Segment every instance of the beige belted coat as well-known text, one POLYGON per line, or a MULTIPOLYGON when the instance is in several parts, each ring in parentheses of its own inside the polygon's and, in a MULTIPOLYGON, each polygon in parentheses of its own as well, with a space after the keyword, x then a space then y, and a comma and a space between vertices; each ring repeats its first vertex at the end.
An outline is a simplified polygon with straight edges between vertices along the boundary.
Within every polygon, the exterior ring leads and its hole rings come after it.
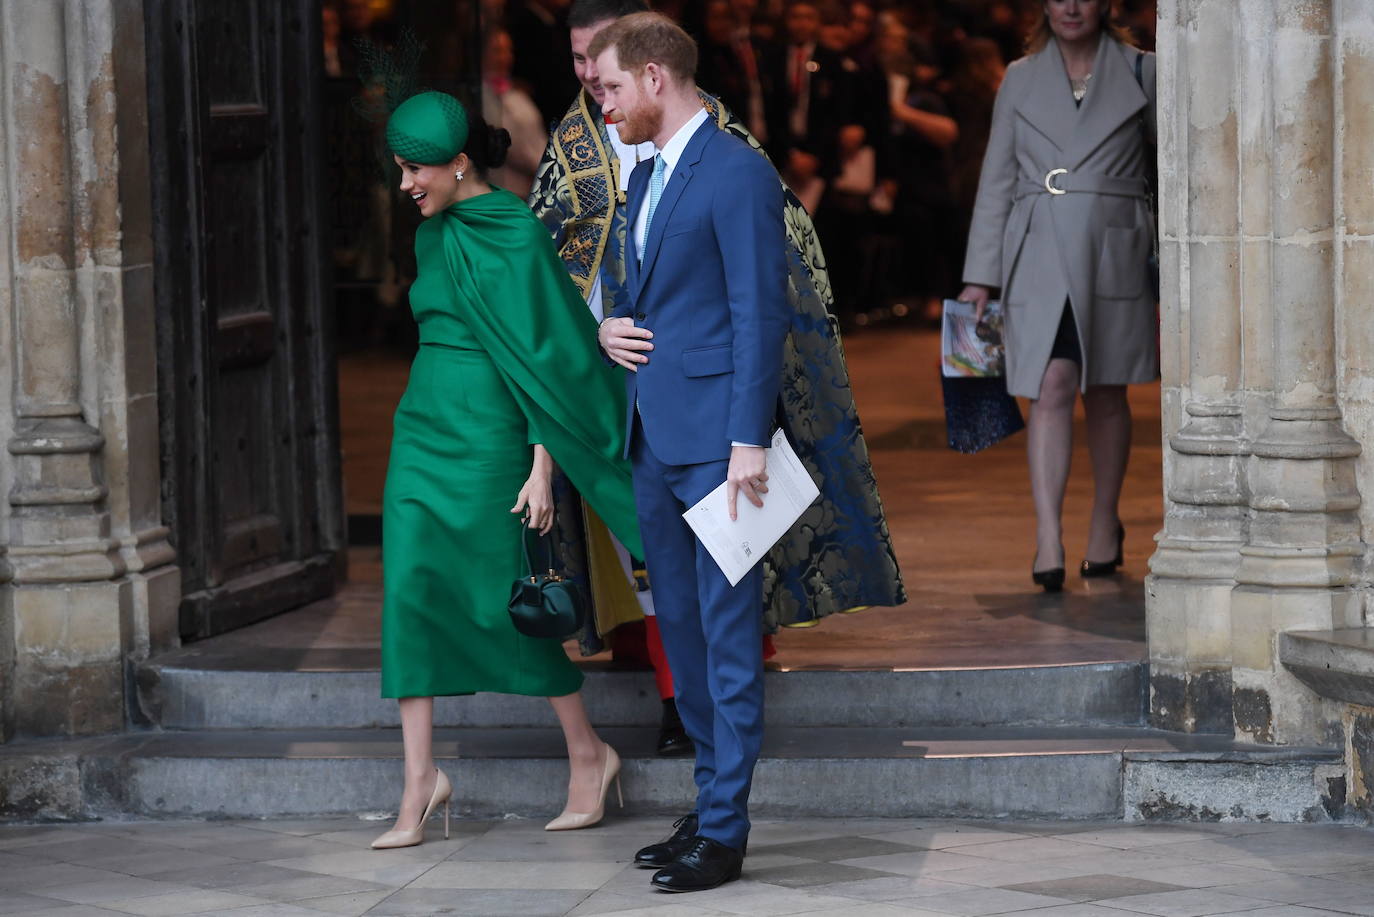
POLYGON ((973 215, 963 277, 965 283, 1002 288, 1009 392, 1036 399, 1066 301, 1070 302, 1083 354, 1080 386, 1147 382, 1158 376, 1156 303, 1146 274, 1154 227, 1144 194, 1146 157, 1153 154, 1155 131, 1155 56, 1146 53, 1142 62, 1143 91, 1135 76, 1136 50, 1103 34, 1085 99, 1076 107, 1057 42, 1012 64, 999 91, 973 215), (1150 148, 1142 140, 1139 119, 1143 109, 1150 148))

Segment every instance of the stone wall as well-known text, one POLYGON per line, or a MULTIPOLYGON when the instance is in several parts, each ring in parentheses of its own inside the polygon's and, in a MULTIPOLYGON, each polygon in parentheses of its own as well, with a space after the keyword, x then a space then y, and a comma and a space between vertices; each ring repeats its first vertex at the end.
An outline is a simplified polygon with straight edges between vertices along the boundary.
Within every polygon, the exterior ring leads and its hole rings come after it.
POLYGON ((1323 698, 1295 679, 1278 661, 1280 632, 1363 627, 1369 594, 1369 545, 1374 507, 1360 500, 1374 482, 1374 458, 1361 447, 1374 443, 1374 275, 1374 7, 1363 0, 1162 0, 1160 9, 1160 125, 1166 517, 1147 583, 1153 719, 1161 727, 1191 731, 1232 731, 1237 737, 1267 743, 1340 745, 1344 734, 1342 705, 1323 698))
POLYGON ((0 463, 0 484, 7 496, 0 519, 0 737, 104 732, 124 728, 129 666, 155 649, 176 643, 177 572, 161 514, 148 145, 141 0, 0 0, 0 63, 3 69, 0 182, 0 338, 8 349, 0 366, 0 435, 8 445, 8 461, 0 463))

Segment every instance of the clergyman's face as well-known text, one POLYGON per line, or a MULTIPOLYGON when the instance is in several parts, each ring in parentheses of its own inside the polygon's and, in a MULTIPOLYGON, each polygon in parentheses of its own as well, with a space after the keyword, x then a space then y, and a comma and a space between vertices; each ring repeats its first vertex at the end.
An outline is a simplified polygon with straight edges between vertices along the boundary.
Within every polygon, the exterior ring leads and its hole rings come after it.
POLYGON ((599 106, 604 102, 604 94, 595 63, 587 55, 587 51, 596 34, 613 23, 615 19, 608 19, 589 26, 571 29, 571 46, 574 72, 583 87, 599 106))
POLYGON ((608 122, 617 123, 620 139, 627 144, 637 144, 652 140, 659 132, 662 126, 664 114, 662 106, 653 98, 644 72, 633 74, 620 69, 616 48, 612 47, 602 53, 595 62, 604 92, 603 111, 608 122))

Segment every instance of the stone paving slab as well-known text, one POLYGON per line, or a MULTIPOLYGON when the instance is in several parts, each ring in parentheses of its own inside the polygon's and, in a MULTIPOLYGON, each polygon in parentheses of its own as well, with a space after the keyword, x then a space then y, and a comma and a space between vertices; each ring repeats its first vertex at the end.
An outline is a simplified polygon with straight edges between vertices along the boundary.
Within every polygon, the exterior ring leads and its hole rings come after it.
POLYGON ((637 847, 666 833, 670 823, 664 818, 618 818, 590 830, 549 835, 531 820, 459 821, 447 842, 434 825, 424 846, 404 850, 370 851, 365 844, 388 825, 368 818, 336 817, 311 819, 127 822, 0 827, 0 916, 71 917, 190 914, 271 917, 278 915, 473 915, 477 917, 634 917, 722 917, 726 915, 839 915, 941 917, 1374 917, 1374 829, 1350 825, 977 821, 917 819, 758 819, 743 880, 720 889, 677 897, 649 889, 649 873, 629 863, 637 847))

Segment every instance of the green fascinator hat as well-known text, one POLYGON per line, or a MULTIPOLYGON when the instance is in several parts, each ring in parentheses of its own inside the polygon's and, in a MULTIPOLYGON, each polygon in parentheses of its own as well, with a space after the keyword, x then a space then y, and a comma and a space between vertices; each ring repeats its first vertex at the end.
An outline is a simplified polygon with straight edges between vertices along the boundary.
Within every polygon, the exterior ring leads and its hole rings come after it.
POLYGON ((433 165, 449 162, 461 152, 466 144, 469 132, 468 116, 461 102, 444 92, 427 91, 410 97, 395 109, 388 121, 386 129, 386 140, 391 151, 403 159, 424 165, 433 165))

